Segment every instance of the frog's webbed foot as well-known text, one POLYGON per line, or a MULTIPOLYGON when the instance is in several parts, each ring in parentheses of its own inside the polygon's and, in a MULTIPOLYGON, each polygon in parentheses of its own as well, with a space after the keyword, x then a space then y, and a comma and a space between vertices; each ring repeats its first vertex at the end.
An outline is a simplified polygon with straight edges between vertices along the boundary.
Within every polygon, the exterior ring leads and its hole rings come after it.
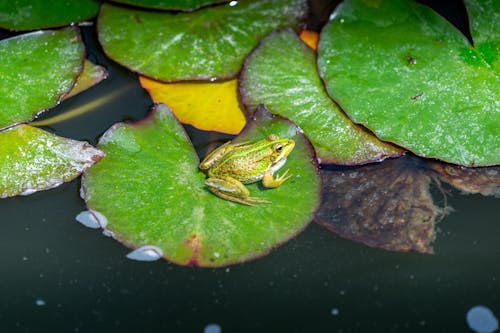
POLYGON ((205 183, 210 191, 221 198, 231 201, 251 206, 254 206, 254 204, 263 203, 271 203, 270 201, 263 199, 258 198, 250 197, 250 193, 248 189, 242 183, 235 179, 230 177, 211 177, 206 179, 205 183))
POLYGON ((263 186, 269 188, 276 188, 280 186, 288 179, 292 177, 292 175, 288 175, 288 170, 287 170, 281 175, 276 175, 276 178, 273 178, 273 174, 269 173, 266 173, 263 178, 262 181, 263 186))

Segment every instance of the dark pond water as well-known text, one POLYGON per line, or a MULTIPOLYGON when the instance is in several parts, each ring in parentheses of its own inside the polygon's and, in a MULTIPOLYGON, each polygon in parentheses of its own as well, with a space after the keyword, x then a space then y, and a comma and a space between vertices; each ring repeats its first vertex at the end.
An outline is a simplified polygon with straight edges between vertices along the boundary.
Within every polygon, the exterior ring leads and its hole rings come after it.
MULTIPOLYGON (((129 250, 97 231, 88 229, 76 222, 74 217, 86 207, 78 195, 79 179, 53 190, 0 201, 0 332, 336 332, 471 332, 466 321, 467 311, 477 305, 484 305, 500 317, 500 230, 498 200, 477 195, 463 195, 450 188, 449 203, 456 211, 439 223, 434 255, 386 252, 342 239, 313 223, 300 235, 262 259, 222 269, 202 269, 177 266, 164 261, 149 263, 131 261, 125 258, 129 250)), ((145 116, 152 102, 138 84, 136 76, 104 58, 97 47, 92 27, 84 29, 90 59, 108 67, 111 76, 98 86, 66 102, 49 114, 53 116, 118 90, 124 91, 118 99, 78 118, 55 125, 49 129, 63 136, 96 142, 97 137, 117 121, 138 120, 145 116)), ((463 16, 453 2, 443 2, 441 9, 460 26, 463 16)), ((203 150, 209 135, 190 129, 198 149, 203 150)), ((331 10, 331 6, 322 6, 322 13, 331 10)))

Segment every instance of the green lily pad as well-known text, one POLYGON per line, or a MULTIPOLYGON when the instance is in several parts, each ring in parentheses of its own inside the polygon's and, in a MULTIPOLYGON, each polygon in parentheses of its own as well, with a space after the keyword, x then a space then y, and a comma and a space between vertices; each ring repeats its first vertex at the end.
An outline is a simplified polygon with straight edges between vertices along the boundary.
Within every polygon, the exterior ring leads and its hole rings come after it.
POLYGON ((144 11, 104 4, 99 15, 98 22, 99 39, 107 55, 114 60, 135 71, 161 81, 217 79, 234 77, 240 69, 245 58, 258 43, 261 38, 276 28, 291 26, 297 27, 307 10, 306 0, 260 0, 256 1, 242 0, 233 6, 225 5, 206 8, 190 13, 177 13, 144 11))
POLYGON ((390 1, 366 1, 348 0, 336 10, 321 35, 319 47, 319 70, 330 94, 356 123, 364 124, 383 140, 394 142, 424 157, 430 157, 467 166, 484 166, 500 164, 500 68, 499 64, 500 44, 500 13, 498 1, 467 0, 475 45, 471 46, 466 37, 448 22, 430 9, 416 2, 404 0, 390 1))
POLYGON ((8 39, 0 41, 0 71, 1 75, 0 96, 0 129, 15 124, 31 120, 34 116, 46 109, 52 107, 58 103, 67 92, 71 89, 82 69, 84 57, 84 47, 77 28, 67 28, 61 30, 37 32, 21 35, 8 39))
POLYGON ((156 106, 151 116, 141 122, 131 125, 119 124, 114 126, 104 134, 98 146, 107 154, 103 160, 84 174, 82 188, 88 209, 100 218, 99 224, 121 242, 132 248, 151 246, 161 252, 166 259, 182 265, 221 266, 252 259, 266 254, 273 248, 294 236, 310 222, 319 203, 320 181, 312 147, 307 139, 295 125, 282 118, 258 111, 236 141, 258 141, 272 133, 282 137, 294 138, 296 145, 282 170, 288 169, 293 176, 278 188, 263 190, 258 183, 247 185, 252 196, 272 201, 272 204, 260 204, 252 207, 224 200, 210 193, 204 184, 206 176, 198 169, 199 160, 185 132, 177 120, 165 106, 161 104, 156 106))
POLYGON ((27 195, 37 191, 55 187, 64 182, 70 181, 77 177, 86 169, 103 157, 101 152, 85 142, 77 141, 60 137, 32 126, 24 125, 18 125, 0 132, 0 198, 18 195, 27 195))
POLYGON ((260 103, 264 103, 272 113, 286 116, 300 126, 313 144, 322 163, 351 164, 360 164, 381 160, 389 156, 397 156, 403 154, 402 150, 379 140, 374 136, 360 127, 352 123, 334 102, 329 97, 317 72, 315 52, 305 45, 292 30, 285 30, 270 34, 246 60, 240 82, 240 91, 243 103, 252 110, 260 103))
POLYGON ((100 1, 90 0, 66 1, 68 0, 53 0, 49 1, 39 0, 0 0, 0 27, 12 30, 28 30, 43 29, 63 26, 83 21, 93 17, 97 14, 100 5, 100 1))
POLYGON ((205 6, 226 2, 228 2, 224 0, 113 0, 116 2, 135 6, 154 9, 169 10, 173 10, 192 11, 205 6))

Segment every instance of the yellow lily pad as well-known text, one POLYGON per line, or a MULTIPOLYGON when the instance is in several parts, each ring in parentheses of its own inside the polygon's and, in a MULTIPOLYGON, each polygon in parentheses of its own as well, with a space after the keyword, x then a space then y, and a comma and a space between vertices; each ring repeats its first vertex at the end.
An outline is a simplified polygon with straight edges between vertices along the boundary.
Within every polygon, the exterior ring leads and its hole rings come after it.
POLYGON ((153 80, 140 75, 140 83, 149 93, 152 99, 157 103, 163 103, 168 105, 176 116, 182 123, 191 125, 199 129, 221 132, 231 134, 236 134, 240 132, 246 123, 244 113, 240 108, 237 94, 238 88, 238 83, 236 79, 220 82, 188 82, 166 83, 153 80))

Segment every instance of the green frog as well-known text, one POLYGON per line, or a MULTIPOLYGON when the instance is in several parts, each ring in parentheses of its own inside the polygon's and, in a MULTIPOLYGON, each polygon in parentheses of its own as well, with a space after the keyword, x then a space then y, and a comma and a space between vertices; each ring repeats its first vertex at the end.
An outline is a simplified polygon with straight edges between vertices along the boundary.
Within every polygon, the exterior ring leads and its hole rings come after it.
POLYGON ((262 180, 263 187, 274 188, 281 186, 292 175, 288 175, 288 170, 279 176, 273 177, 274 173, 284 166, 288 156, 294 148, 295 144, 294 140, 287 138, 281 138, 276 135, 272 134, 266 138, 254 143, 242 142, 244 143, 233 143, 230 141, 217 148, 206 156, 200 164, 199 168, 208 175, 205 183, 210 191, 221 198, 243 204, 252 206, 257 203, 271 203, 270 201, 254 197, 250 197, 250 192, 244 185, 262 180))

